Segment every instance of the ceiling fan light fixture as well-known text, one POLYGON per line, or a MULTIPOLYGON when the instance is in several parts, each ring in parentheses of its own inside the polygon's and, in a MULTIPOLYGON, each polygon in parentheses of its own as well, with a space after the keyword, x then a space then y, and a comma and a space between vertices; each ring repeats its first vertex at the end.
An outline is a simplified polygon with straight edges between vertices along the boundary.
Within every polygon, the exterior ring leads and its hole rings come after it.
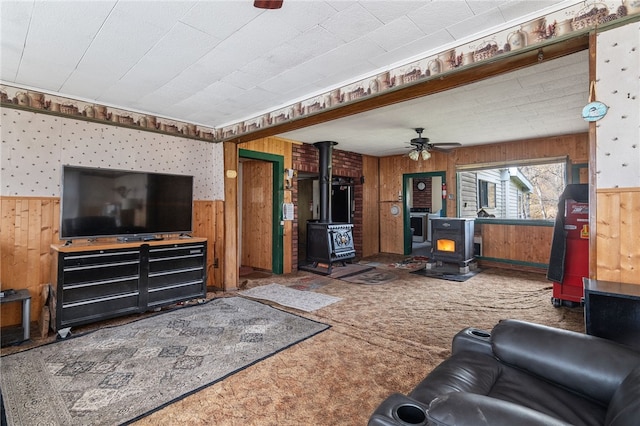
POLYGON ((430 152, 427 149, 423 149, 421 152, 422 159, 426 161, 427 160, 431 157, 431 156, 430 152))
POLYGON ((254 0, 254 7, 262 9, 279 9, 282 7, 283 1, 284 0, 254 0))
POLYGON ((416 150, 412 150, 408 155, 410 159, 414 161, 418 161, 420 154, 420 152, 416 150))

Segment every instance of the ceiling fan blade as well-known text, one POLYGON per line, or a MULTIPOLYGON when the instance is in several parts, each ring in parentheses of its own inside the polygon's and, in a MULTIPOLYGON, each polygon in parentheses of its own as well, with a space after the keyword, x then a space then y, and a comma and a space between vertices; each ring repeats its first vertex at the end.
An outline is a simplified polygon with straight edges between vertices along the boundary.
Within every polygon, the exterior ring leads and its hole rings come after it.
POLYGON ((441 143, 435 143, 431 144, 431 146, 442 147, 448 147, 453 148, 462 146, 462 144, 460 143, 452 142, 448 143, 445 142, 441 143))
POLYGON ((444 152, 448 152, 457 147, 462 146, 462 144, 458 143, 437 143, 433 144, 429 144, 429 150, 433 151, 444 152))

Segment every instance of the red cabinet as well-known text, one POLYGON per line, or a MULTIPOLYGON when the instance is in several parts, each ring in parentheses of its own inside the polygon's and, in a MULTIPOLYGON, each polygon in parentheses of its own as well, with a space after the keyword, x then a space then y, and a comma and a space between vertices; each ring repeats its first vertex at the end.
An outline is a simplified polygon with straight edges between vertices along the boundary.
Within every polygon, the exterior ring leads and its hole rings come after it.
POLYGON ((564 227, 566 242, 564 265, 564 273, 562 282, 553 282, 553 305, 559 306, 565 301, 580 303, 583 297, 583 278, 589 277, 589 204, 584 202, 577 202, 567 198, 565 206, 565 213, 564 227))

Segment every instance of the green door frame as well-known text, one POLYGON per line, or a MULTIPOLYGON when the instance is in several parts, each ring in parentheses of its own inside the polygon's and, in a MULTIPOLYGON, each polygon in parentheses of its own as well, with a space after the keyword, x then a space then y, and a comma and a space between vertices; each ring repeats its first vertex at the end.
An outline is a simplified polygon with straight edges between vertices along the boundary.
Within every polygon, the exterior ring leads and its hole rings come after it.
MULTIPOLYGON (((410 179, 432 177, 441 177, 443 183, 446 183, 446 172, 439 171, 441 172, 427 172, 403 174, 403 188, 402 188, 404 212, 403 217, 403 227, 404 255, 409 255, 412 251, 412 239, 410 217, 409 197, 407 197, 410 179)), ((446 217, 447 213, 446 208, 446 200, 442 203, 441 216, 446 217)))
POLYGON ((283 274, 283 240, 284 236, 283 215, 282 211, 284 199, 284 156, 260 152, 243 149, 239 149, 238 158, 245 158, 270 162, 272 165, 273 176, 272 189, 272 198, 273 202, 272 209, 272 272, 275 274, 283 274))

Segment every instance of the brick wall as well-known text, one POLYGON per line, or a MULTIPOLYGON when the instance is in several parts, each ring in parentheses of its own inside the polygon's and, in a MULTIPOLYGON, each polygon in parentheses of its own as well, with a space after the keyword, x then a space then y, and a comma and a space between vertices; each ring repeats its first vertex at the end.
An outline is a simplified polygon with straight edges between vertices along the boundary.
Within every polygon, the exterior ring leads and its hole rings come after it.
MULTIPOLYGON (((353 233, 356 256, 359 257, 362 252, 362 225, 363 193, 360 178, 363 174, 362 155, 337 149, 334 146, 332 158, 332 177, 348 177, 353 178, 355 184, 353 188, 353 193, 355 205, 353 222, 354 226, 353 233)), ((318 155, 318 149, 311 144, 293 145, 292 162, 293 169, 299 172, 308 173, 318 173, 319 160, 318 155)), ((294 230, 293 237, 293 266, 297 266, 298 260, 297 256, 298 252, 298 225, 297 208, 293 226, 294 230)), ((292 201, 297 207, 297 184, 292 190, 292 201)))
POLYGON ((413 179, 413 189, 412 193, 413 197, 413 208, 432 208, 432 182, 431 178, 423 178, 421 179, 413 179), (426 186, 424 190, 420 191, 417 187, 419 182, 424 182, 426 186))

